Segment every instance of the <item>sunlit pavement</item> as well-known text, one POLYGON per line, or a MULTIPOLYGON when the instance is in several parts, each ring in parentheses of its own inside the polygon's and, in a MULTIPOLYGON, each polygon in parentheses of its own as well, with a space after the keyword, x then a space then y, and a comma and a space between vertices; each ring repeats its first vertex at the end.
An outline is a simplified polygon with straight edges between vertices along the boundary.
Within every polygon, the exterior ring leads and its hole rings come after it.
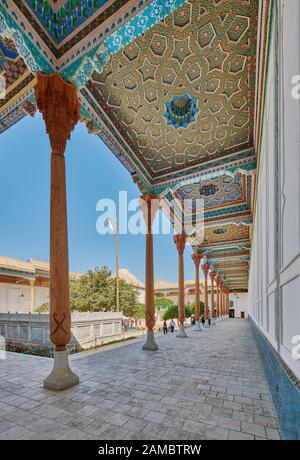
POLYGON ((160 351, 152 352, 142 350, 143 337, 122 345, 107 347, 96 352, 71 356, 71 367, 80 377, 81 383, 73 388, 57 393, 42 388, 42 382, 52 368, 52 359, 9 353, 6 360, 0 361, 1 382, 0 387, 0 439, 163 439, 167 440, 176 439, 280 439, 277 422, 258 352, 248 321, 235 319, 223 321, 202 332, 194 332, 191 327, 187 329, 188 339, 178 339, 175 334, 156 335, 160 351))

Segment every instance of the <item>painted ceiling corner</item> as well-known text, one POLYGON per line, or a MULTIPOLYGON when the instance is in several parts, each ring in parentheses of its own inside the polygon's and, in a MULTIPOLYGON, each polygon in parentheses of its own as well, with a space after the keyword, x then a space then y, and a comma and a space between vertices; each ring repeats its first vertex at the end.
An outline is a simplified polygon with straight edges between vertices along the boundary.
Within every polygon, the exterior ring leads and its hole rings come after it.
POLYGON ((166 209, 170 210, 175 221, 184 213, 189 222, 199 226, 204 220, 205 224, 202 240, 194 238, 194 250, 206 253, 210 264, 232 282, 232 289, 247 289, 247 281, 257 161, 256 152, 259 140, 261 114, 264 105, 263 80, 267 52, 262 52, 263 45, 268 43, 271 31, 269 22, 270 3, 258 0, 32 0, 16 1, 0 0, 0 76, 6 80, 6 94, 0 101, 0 134, 27 115, 34 116, 36 109, 34 90, 37 72, 58 72, 78 88, 81 121, 85 123, 89 132, 100 137, 126 168, 141 191, 160 195, 166 209), (203 212, 198 214, 193 203, 203 199, 203 212))

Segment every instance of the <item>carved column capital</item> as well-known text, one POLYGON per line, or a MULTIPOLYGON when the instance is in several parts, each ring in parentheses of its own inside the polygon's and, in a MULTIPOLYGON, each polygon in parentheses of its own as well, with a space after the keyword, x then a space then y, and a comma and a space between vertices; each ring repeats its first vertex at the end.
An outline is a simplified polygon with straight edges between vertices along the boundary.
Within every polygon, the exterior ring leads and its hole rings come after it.
POLYGON ((144 219, 147 225, 147 232, 151 232, 152 226, 156 213, 159 208, 160 204, 160 197, 156 195, 146 194, 145 194, 140 197, 140 207, 144 217, 144 219))
POLYGON ((210 278, 212 283, 214 283, 214 282, 216 278, 216 273, 213 271, 212 270, 209 274, 210 278))
POLYGON ((191 257, 194 262, 196 268, 199 268, 200 263, 202 258, 202 254, 198 253, 193 253, 191 256, 191 257))
POLYGON ((207 280, 207 278, 209 271, 209 264, 205 263, 201 266, 201 267, 203 271, 205 277, 207 280))
POLYGON ((187 238, 187 235, 185 234, 178 234, 174 236, 174 242, 176 245, 179 256, 183 256, 183 253, 184 251, 187 238))
POLYGON ((80 106, 76 89, 71 83, 67 82, 57 73, 53 73, 49 75, 42 73, 37 73, 37 83, 35 91, 37 106, 43 117, 46 126, 46 130, 49 136, 51 147, 54 154, 64 155, 66 143, 79 119, 80 113, 80 106))

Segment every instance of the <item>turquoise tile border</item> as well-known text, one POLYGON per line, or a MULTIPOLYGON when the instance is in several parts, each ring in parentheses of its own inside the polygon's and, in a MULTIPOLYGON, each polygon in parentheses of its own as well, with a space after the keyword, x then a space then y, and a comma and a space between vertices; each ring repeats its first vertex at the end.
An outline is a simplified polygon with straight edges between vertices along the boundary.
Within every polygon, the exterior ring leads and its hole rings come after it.
POLYGON ((263 367, 267 380, 280 427, 282 438, 286 440, 300 440, 300 382, 276 351, 268 341, 253 320, 250 318, 253 334, 261 357, 263 367))

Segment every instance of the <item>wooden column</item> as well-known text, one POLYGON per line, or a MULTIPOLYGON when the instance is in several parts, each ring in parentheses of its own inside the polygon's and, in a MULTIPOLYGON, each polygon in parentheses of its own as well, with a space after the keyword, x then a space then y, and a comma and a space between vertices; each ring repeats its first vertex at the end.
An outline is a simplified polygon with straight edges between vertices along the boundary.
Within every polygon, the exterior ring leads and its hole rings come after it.
POLYGON ((216 280, 216 315, 218 319, 220 316, 220 293, 219 295, 220 281, 218 277, 216 280))
POLYGON ((204 275, 204 317, 206 324, 207 326, 208 324, 209 309, 208 300, 208 278, 209 266, 206 262, 206 259, 205 262, 202 266, 202 268, 204 275))
POLYGON ((221 279, 220 281, 220 309, 222 319, 224 315, 223 304, 223 283, 221 279))
POLYGON ((184 261, 183 257, 187 236, 188 235, 183 234, 179 234, 174 236, 174 241, 176 245, 178 253, 178 286, 179 290, 178 299, 178 309, 179 331, 177 337, 183 338, 187 336, 184 329, 185 315, 185 304, 184 281, 184 261))
POLYGON ((217 274, 213 271, 210 272, 211 286, 211 316, 214 321, 215 319, 215 315, 214 298, 214 288, 216 275, 217 274))
POLYGON ((227 315, 227 289, 225 286, 224 293, 224 313, 226 317, 227 315))
POLYGON ((154 274, 153 251, 153 244, 152 225, 157 211, 159 207, 159 197, 154 195, 144 194, 140 200, 140 206, 143 213, 146 224, 146 259, 145 288, 146 317, 147 337, 146 343, 143 345, 143 349, 151 351, 156 351, 158 347, 154 337, 155 315, 154 290, 154 274))
POLYGON ((34 285, 35 287, 35 282, 34 280, 30 280, 29 283, 30 283, 31 297, 31 313, 33 313, 35 309, 35 292, 34 285))
POLYGON ((226 291, 226 314, 229 318, 229 306, 230 308, 229 301, 229 288, 227 288, 226 291))
MULTIPOLYGON (((56 352, 65 352, 71 337, 71 321, 69 295, 68 235, 67 224, 66 180, 64 155, 67 141, 79 119, 80 107, 75 87, 71 84, 66 82, 56 73, 49 75, 38 73, 37 78, 37 84, 35 88, 36 100, 38 108, 42 114, 50 141, 52 151, 51 158, 51 183, 50 200, 51 204, 50 219, 50 337, 55 346, 56 352)), ((78 377, 72 373, 62 383, 53 381, 58 376, 51 376, 44 382, 45 386, 55 389, 63 389, 78 382, 78 377)), ((63 361, 67 363, 67 352, 62 355, 55 355, 61 366, 63 361)))
POLYGON ((202 256, 200 253, 195 253, 191 256, 194 262, 195 266, 195 317, 196 325, 195 330, 201 330, 200 319, 200 288, 199 269, 202 256))

